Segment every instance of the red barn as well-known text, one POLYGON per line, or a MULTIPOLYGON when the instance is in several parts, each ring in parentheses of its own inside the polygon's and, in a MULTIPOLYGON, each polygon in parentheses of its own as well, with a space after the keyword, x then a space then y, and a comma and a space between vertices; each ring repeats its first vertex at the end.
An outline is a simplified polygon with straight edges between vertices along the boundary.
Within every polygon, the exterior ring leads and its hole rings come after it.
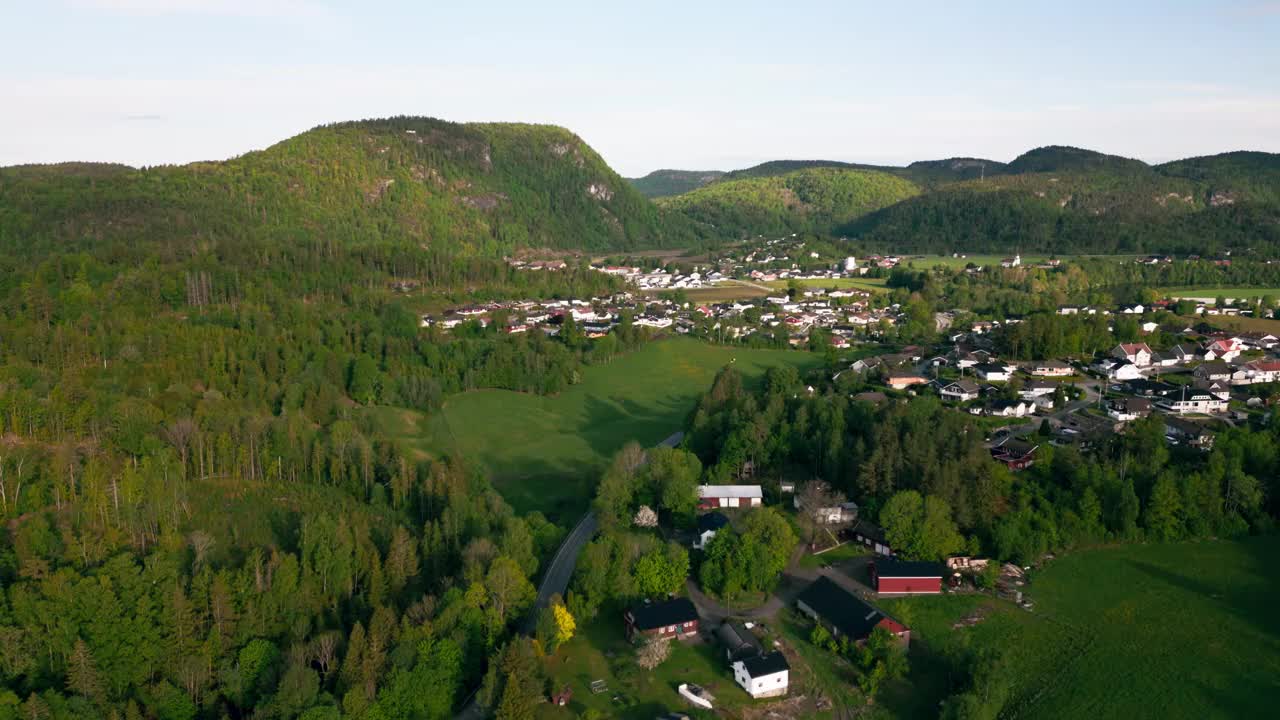
POLYGON ((945 572, 943 564, 935 562, 909 562, 892 559, 878 559, 869 566, 874 588, 878 593, 898 595, 921 594, 937 594, 941 592, 942 578, 945 572))
POLYGON ((624 616, 627 634, 630 639, 635 640, 640 637, 686 639, 696 636, 699 628, 699 619, 696 608, 688 598, 674 598, 662 602, 645 604, 628 610, 624 616))

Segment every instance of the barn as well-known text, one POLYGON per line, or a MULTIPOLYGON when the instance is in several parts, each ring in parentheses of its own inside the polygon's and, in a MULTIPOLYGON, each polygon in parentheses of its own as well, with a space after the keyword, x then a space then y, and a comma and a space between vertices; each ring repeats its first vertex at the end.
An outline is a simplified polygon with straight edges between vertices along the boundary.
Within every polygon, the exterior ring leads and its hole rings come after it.
POLYGON ((703 485, 698 487, 699 501, 698 508, 703 509, 747 507, 756 507, 761 505, 763 497, 761 485, 703 485))
POLYGON ((886 558, 876 560, 870 564, 869 568, 874 587, 878 593, 896 595, 937 594, 941 592, 942 579, 945 573, 944 564, 936 562, 909 562, 886 558))

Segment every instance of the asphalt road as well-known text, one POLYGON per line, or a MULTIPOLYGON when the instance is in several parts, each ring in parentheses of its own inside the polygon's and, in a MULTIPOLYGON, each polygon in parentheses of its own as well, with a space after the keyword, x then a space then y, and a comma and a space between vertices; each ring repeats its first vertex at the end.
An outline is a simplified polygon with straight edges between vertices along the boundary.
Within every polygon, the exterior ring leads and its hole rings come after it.
MULTIPOLYGON (((563 596, 574 572, 577 560, 582 550, 595 534, 598 528, 598 521, 593 512, 588 510, 566 537, 543 574, 534 606, 520 625, 520 632, 527 635, 534 634, 539 612, 549 605, 552 597, 558 594, 563 596)), ((486 709, 477 704, 474 691, 459 713, 455 715, 455 720, 480 720, 487 715, 486 709)), ((677 431, 658 444, 662 447, 676 447, 684 437, 684 431, 677 431)))

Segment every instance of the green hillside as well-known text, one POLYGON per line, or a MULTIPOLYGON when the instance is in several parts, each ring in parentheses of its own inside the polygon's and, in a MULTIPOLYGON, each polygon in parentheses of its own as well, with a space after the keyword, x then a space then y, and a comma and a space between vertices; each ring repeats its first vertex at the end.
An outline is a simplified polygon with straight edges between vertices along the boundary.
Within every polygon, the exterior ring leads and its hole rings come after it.
POLYGON ((1213 206, 1250 202, 1280 204, 1280 154, 1240 151, 1176 161, 1157 166, 1156 171, 1169 176, 1186 178, 1200 184, 1204 201, 1213 206))
POLYGON ((217 237, 288 243, 303 241, 354 243, 401 241, 451 252, 498 254, 526 247, 628 249, 678 241, 682 230, 665 222, 653 205, 605 164, 598 154, 571 132, 557 127, 514 124, 456 124, 424 118, 393 118, 320 127, 263 150, 225 161, 138 170, 76 171, 84 166, 25 167, 0 169, 0 248, 111 242, 201 243, 217 237))
POLYGON ((662 169, 650 173, 640 178, 629 178, 628 181, 643 195, 650 198, 666 197, 691 191, 719 179, 726 174, 722 171, 697 171, 662 169))
POLYGON ((1137 161, 1071 148, 1051 147, 1028 152, 1009 165, 1007 174, 987 175, 984 179, 942 184, 928 192, 845 225, 840 231, 873 246, 889 246, 904 252, 1007 251, 1116 253, 1169 252, 1206 254, 1227 250, 1249 250, 1264 255, 1280 250, 1280 186, 1275 155, 1244 153, 1194 159, 1156 167, 1137 161))
POLYGON ((828 168, 812 168, 775 176, 720 181, 686 194, 660 201, 661 206, 689 218, 704 232, 715 236, 726 237, 763 233, 810 232, 827 233, 868 213, 891 205, 919 193, 919 188, 911 182, 882 172, 828 168))

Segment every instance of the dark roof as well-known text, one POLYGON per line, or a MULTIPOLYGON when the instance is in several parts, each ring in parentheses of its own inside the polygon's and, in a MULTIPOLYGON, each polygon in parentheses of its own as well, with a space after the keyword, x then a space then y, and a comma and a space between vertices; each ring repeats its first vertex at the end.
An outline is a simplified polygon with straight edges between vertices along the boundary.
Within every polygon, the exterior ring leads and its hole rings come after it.
POLYGON ((640 630, 649 630, 693 621, 698 619, 696 608, 688 598, 676 598, 670 600, 638 606, 630 610, 634 626, 640 630))
POLYGON ((724 527, 729 524, 729 520, 724 514, 717 512, 709 512, 698 517, 697 526, 699 532, 712 531, 716 531, 724 527))
POLYGON ((974 369, 981 372, 992 373, 998 372, 1003 373, 1008 372, 1007 368, 1003 365, 998 363, 981 363, 974 366, 974 369))
POLYGON ((876 577, 941 577, 944 573, 944 567, 942 563, 925 561, 904 561, 893 559, 882 559, 875 562, 876 577))
POLYGON ((748 658, 742 661, 748 676, 755 678, 789 670, 789 665, 783 653, 779 651, 774 651, 769 653, 748 658))
POLYGON ((740 622, 732 621, 725 621, 716 631, 717 638, 725 645, 733 660, 738 660, 758 655, 763 649, 755 635, 740 622))
POLYGON ((823 576, 807 587, 797 598, 827 622, 855 640, 868 638, 879 622, 887 617, 884 613, 868 604, 856 596, 846 591, 829 578, 823 576))
POLYGON ((866 520, 859 520, 851 530, 857 535, 861 535, 881 544, 887 544, 887 539, 882 529, 866 520))

